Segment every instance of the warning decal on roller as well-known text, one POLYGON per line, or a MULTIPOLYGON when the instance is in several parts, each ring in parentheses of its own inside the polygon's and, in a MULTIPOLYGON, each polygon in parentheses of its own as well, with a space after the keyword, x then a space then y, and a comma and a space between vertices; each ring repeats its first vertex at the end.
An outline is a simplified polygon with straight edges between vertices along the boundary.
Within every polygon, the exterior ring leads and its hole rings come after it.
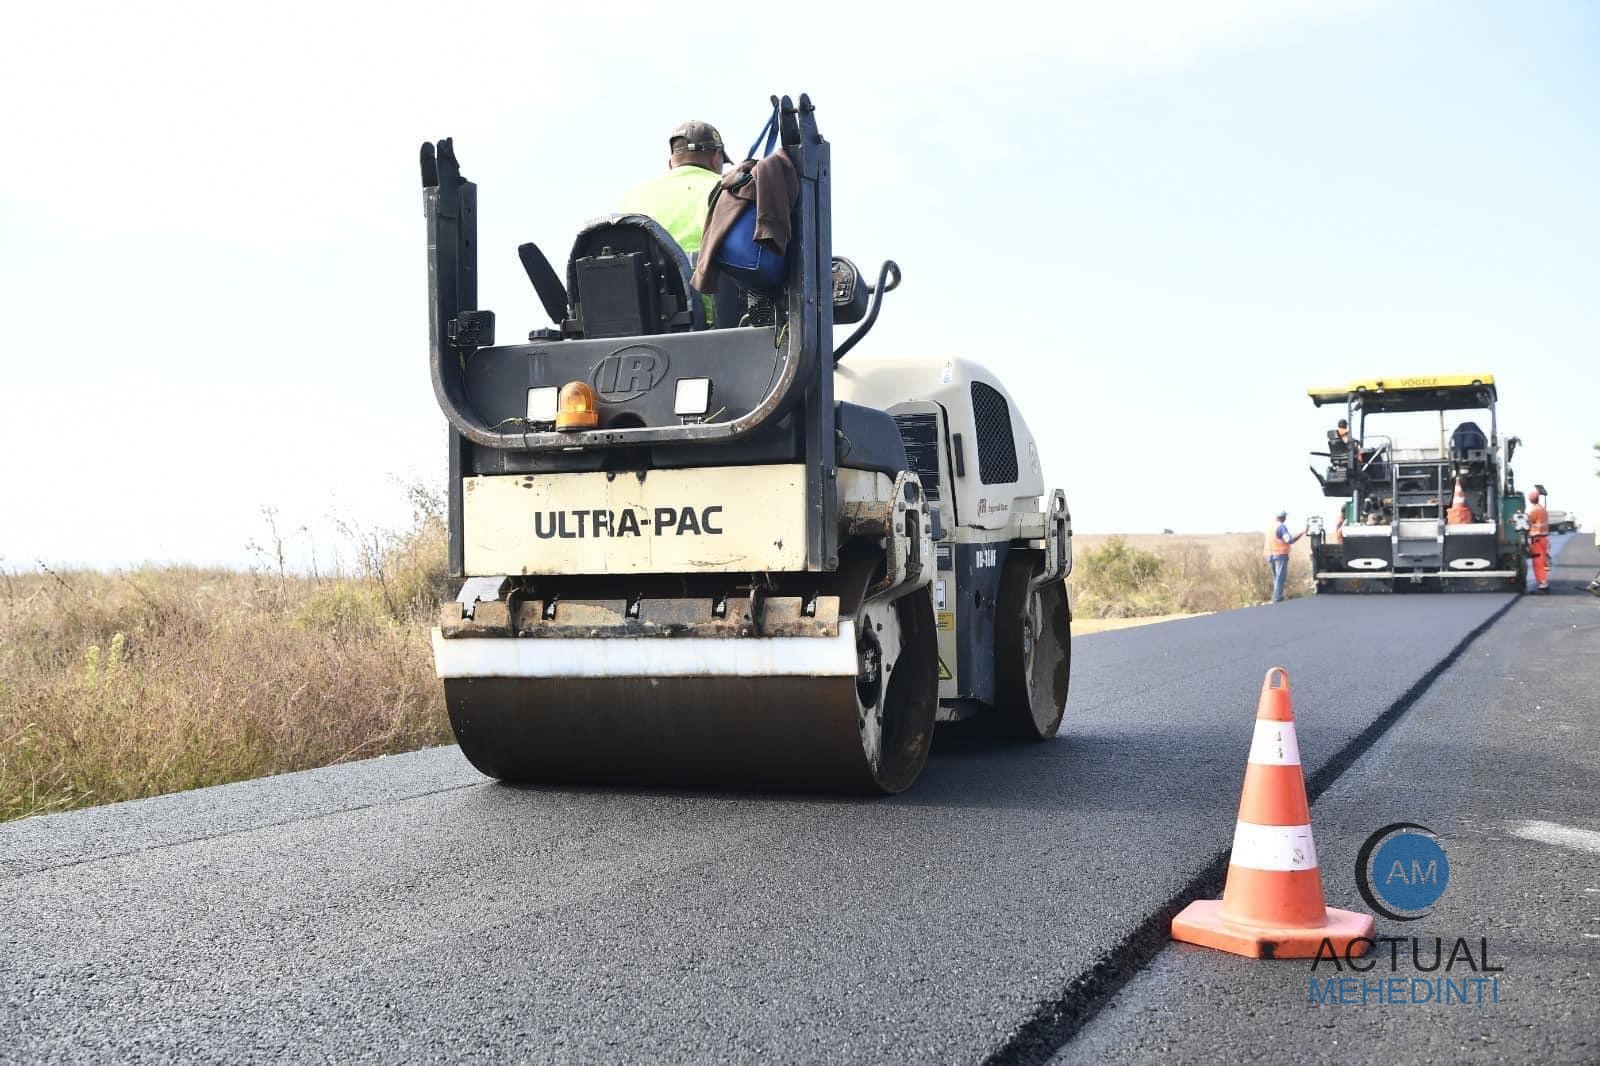
POLYGON ((941 681, 952 679, 952 675, 941 656, 939 660, 938 676, 941 681))

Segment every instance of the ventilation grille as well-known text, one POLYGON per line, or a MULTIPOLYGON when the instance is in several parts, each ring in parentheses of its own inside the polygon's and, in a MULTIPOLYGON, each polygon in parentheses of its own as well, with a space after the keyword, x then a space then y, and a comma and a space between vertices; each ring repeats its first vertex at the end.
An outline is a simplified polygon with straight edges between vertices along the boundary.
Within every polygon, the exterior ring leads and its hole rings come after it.
POLYGON ((937 417, 932 414, 900 414, 895 419, 912 469, 919 477, 925 494, 932 500, 940 500, 940 482, 938 458, 939 450, 939 439, 937 417))
POLYGON ((1007 402, 1001 392, 982 382, 972 382, 971 389, 978 448, 980 481, 985 484, 1011 484, 1018 480, 1017 454, 1007 402))

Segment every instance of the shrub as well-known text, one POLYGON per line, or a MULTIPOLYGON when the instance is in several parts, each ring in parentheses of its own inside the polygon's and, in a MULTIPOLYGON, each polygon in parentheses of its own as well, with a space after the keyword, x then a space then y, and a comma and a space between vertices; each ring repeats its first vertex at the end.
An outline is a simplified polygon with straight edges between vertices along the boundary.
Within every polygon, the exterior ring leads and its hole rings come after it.
MULTIPOLYGON (((1100 546, 1079 554, 1068 582, 1074 616, 1088 618, 1146 617, 1213 612, 1260 604, 1271 597, 1271 573, 1248 535, 1215 550, 1202 543, 1180 539, 1160 543, 1152 550, 1129 545, 1123 537, 1111 537, 1100 546)), ((1299 553, 1292 558, 1285 595, 1300 596, 1309 579, 1309 561, 1299 553)))

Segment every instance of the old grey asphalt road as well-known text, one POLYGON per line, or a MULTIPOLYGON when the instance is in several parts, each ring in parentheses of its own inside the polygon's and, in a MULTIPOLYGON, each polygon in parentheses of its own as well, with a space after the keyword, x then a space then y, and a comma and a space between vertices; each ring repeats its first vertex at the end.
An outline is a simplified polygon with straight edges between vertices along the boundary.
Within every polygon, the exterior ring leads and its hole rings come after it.
POLYGON ((947 732, 913 793, 887 801, 647 791, 516 789, 485 782, 450 748, 0 826, 0 1060, 371 1061, 977 1061, 989 1056, 1047 1058, 1115 973, 1149 960, 1152 923, 1226 853, 1260 680, 1272 665, 1290 671, 1308 774, 1332 780, 1512 598, 1483 596, 1309 599, 1079 639, 1067 724, 1054 742, 1015 746, 947 732))

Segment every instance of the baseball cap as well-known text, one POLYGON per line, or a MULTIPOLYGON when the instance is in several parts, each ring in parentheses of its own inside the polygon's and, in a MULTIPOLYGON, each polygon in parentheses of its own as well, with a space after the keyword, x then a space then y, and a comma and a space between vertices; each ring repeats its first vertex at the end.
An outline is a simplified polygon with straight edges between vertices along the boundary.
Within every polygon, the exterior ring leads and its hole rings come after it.
POLYGON ((669 148, 675 139, 684 138, 687 142, 683 150, 693 152, 709 152, 724 148, 720 134, 715 127, 708 123, 699 121, 688 121, 677 127, 669 137, 669 148))

